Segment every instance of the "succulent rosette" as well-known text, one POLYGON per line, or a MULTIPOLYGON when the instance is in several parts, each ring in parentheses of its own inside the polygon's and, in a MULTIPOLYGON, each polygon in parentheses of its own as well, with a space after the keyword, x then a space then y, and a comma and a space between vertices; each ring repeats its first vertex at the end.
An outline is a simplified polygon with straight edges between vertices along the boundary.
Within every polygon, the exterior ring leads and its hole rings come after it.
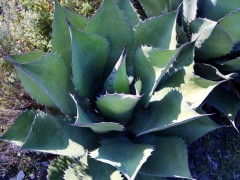
POLYGON ((187 146, 205 134, 220 127, 201 109, 204 103, 213 104, 228 115, 236 113, 239 102, 231 94, 231 103, 234 103, 234 108, 228 108, 223 97, 219 97, 225 84, 233 81, 237 84, 238 70, 238 48, 240 37, 240 30, 236 23, 240 17, 239 12, 235 8, 240 6, 240 1, 225 2, 224 0, 215 0, 215 6, 211 6, 214 1, 171 1, 139 0, 145 14, 139 15, 130 0, 120 0, 116 3, 112 0, 104 0, 96 13, 90 20, 63 7, 55 1, 55 9, 53 27, 52 53, 32 52, 24 54, 7 56, 7 59, 13 63, 24 87, 28 94, 40 104, 56 109, 56 114, 48 113, 37 110, 27 110, 22 113, 1 139, 13 142, 24 150, 44 152, 61 155, 53 161, 49 167, 48 179, 150 179, 164 179, 168 177, 192 178, 188 165, 187 146))

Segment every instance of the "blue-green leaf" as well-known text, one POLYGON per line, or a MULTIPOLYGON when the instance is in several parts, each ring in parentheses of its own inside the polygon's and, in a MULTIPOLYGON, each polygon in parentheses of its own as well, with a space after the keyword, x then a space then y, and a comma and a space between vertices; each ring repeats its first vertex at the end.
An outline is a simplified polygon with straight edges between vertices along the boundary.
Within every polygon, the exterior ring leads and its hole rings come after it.
POLYGON ((199 114, 191 109, 187 103, 184 100, 181 94, 178 92, 174 90, 170 90, 164 94, 162 92, 156 93, 154 94, 152 102, 149 104, 148 109, 144 110, 139 110, 137 114, 133 117, 132 123, 126 128, 129 129, 133 132, 138 136, 149 133, 158 131, 186 123, 200 117, 205 115, 203 115, 199 114))
POLYGON ((146 161, 151 154, 154 148, 150 145, 142 144, 135 144, 129 141, 127 138, 123 137, 119 137, 117 138, 110 138, 102 139, 101 143, 101 147, 97 149, 90 153, 90 156, 95 159, 104 163, 110 164, 111 165, 118 169, 128 180, 133 179, 135 178, 138 172, 141 167, 146 161))
POLYGON ((222 28, 217 25, 217 22, 212 21, 207 19, 197 19, 191 22, 189 27, 192 34, 192 41, 196 41, 196 58, 200 61, 207 61, 208 59, 217 58, 229 53, 232 50, 233 44, 230 37, 229 36, 222 28))
POLYGON ((177 42, 176 39, 176 20, 178 12, 179 11, 175 11, 162 16, 160 16, 154 17, 146 20, 140 23, 139 25, 135 26, 136 36, 137 40, 137 44, 138 46, 145 45, 156 48, 169 49, 176 49, 177 42))
POLYGON ((56 52, 61 55, 62 59, 64 60, 65 64, 69 71, 71 71, 72 52, 71 48, 71 44, 70 33, 68 27, 68 25, 66 19, 67 18, 69 22, 79 29, 83 29, 86 25, 88 21, 89 20, 85 17, 81 16, 80 15, 62 7, 56 0, 54 0, 55 3, 54 10, 53 33, 52 48, 53 51, 56 52))
POLYGON ((114 93, 116 94, 106 94, 99 97, 96 102, 97 105, 104 117, 108 119, 108 120, 112 122, 116 122, 122 124, 126 124, 130 119, 132 115, 133 110, 139 100, 140 100, 141 96, 124 94, 120 94, 114 93))
POLYGON ((109 51, 109 43, 104 38, 94 34, 89 34, 79 30, 73 26, 69 25, 71 33, 72 49, 72 63, 73 81, 76 89, 79 95, 83 98, 90 98, 90 99, 94 98, 96 94, 98 89, 102 84, 104 70, 107 62, 109 51))
POLYGON ((141 142, 144 143, 149 143, 154 145, 155 149, 155 150, 152 154, 148 159, 146 163, 144 164, 140 170, 140 173, 160 177, 168 177, 183 178, 192 179, 191 173, 190 173, 188 165, 188 159, 187 150, 186 146, 184 142, 181 138, 171 137, 166 137, 146 136, 148 137, 142 139, 141 142))
POLYGON ((240 67, 240 57, 238 57, 234 59, 226 59, 228 58, 224 59, 225 58, 221 59, 217 59, 215 62, 214 60, 214 64, 216 64, 217 68, 223 72, 228 73, 239 71, 240 67))
POLYGON ((240 7, 240 1, 238 0, 233 0, 229 1, 223 0, 209 0, 205 1, 198 1, 198 5, 200 8, 200 17, 207 18, 211 20, 215 20, 216 21, 224 17, 225 15, 230 13, 230 12, 235 10, 239 8, 237 7, 240 7))
POLYGON ((2 140, 9 141, 17 145, 18 146, 22 146, 25 141, 28 135, 31 128, 32 124, 34 121, 35 115, 33 111, 30 111, 28 110, 22 113, 22 114, 18 116, 13 124, 8 130, 0 139, 2 140))
MULTIPOLYGON (((26 90, 29 95, 39 103, 48 106, 56 106, 55 104, 44 91, 44 90, 39 87, 39 85, 28 76, 19 68, 16 66, 15 66, 17 73, 25 90, 26 90)), ((40 58, 41 58, 41 56, 45 55, 45 53, 41 51, 36 51, 38 52, 33 52, 16 55, 12 55, 11 58, 17 63, 25 63, 34 61, 40 58)))
MULTIPOLYGON (((233 12, 227 15, 219 21, 219 26, 228 34, 232 41, 234 45, 236 45, 240 43, 240 28, 237 24, 236 26, 236 22, 239 22, 240 20, 240 10, 239 10, 235 12, 233 12)), ((239 4, 240 6, 240 2, 239 0, 239 4)))
POLYGON ((170 8, 168 0, 139 0, 139 1, 141 4, 147 16, 150 17, 159 16, 167 12, 170 12, 170 8))
POLYGON ((63 179, 70 180, 76 180, 83 179, 88 180, 92 179, 105 180, 123 180, 122 176, 119 171, 118 171, 113 167, 110 165, 103 163, 102 163, 91 158, 88 158, 88 153, 86 153, 80 160, 61 156, 52 161, 48 168, 48 176, 49 180, 65 180, 63 179))
POLYGON ((133 5, 134 4, 130 1, 132 0, 119 0, 117 3, 119 7, 124 13, 126 17, 127 17, 131 25, 132 26, 137 25, 139 23, 140 19, 138 14, 137 11, 133 5))
POLYGON ((111 73, 107 78, 104 85, 104 92, 105 90, 109 93, 113 93, 115 92, 120 93, 124 93, 128 94, 130 90, 128 77, 126 69, 126 47, 125 47, 119 59, 116 64, 111 73))
POLYGON ((111 71, 116 63, 121 54, 122 49, 125 45, 126 44, 128 45, 127 50, 127 55, 129 54, 132 49, 134 41, 134 37, 133 34, 132 29, 125 16, 113 1, 114 0, 103 0, 101 7, 98 10, 96 14, 89 22, 85 30, 87 32, 91 33, 95 33, 108 39, 110 43, 110 48, 111 50, 106 69, 106 75, 108 75, 111 71))
POLYGON ((201 117, 194 120, 177 126, 167 129, 157 132, 157 134, 161 136, 172 137, 182 137, 186 142, 186 143, 190 144, 202 137, 204 135, 212 131, 221 127, 221 126, 217 124, 207 116, 203 117, 201 117))
POLYGON ((178 49, 174 50, 168 50, 151 48, 151 47, 142 46, 142 47, 137 50, 135 60, 135 73, 137 77, 139 77, 142 82, 142 92, 144 95, 142 102, 145 106, 148 103, 162 77, 167 73, 176 57, 179 51, 178 49))
POLYGON ((30 132, 27 138, 22 147, 22 149, 31 150, 49 153, 68 156, 72 156, 76 157, 81 156, 85 154, 86 150, 91 150, 96 148, 96 144, 97 138, 95 134, 90 130, 83 128, 79 129, 78 127, 71 126, 67 121, 60 117, 55 117, 39 112, 36 116, 30 132))
POLYGON ((228 82, 223 83, 213 90, 206 100, 207 103, 215 107, 225 115, 229 118, 230 121, 234 124, 235 119, 236 121, 237 114, 240 108, 240 99, 239 94, 237 90, 231 83, 231 81, 226 81, 228 82), (229 88, 230 86, 231 88, 231 89, 229 88))
POLYGON ((70 73, 66 67, 63 60, 56 54, 54 53, 50 53, 44 56, 43 56, 39 59, 34 61, 20 64, 16 63, 15 64, 16 67, 20 69, 40 87, 49 97, 56 105, 56 106, 60 108, 61 111, 68 115, 75 115, 76 113, 76 108, 74 102, 71 98, 69 93, 73 93, 73 86, 70 77, 70 73))
POLYGON ((97 116, 92 113, 88 113, 83 110, 79 105, 75 99, 74 98, 77 108, 77 118, 75 123, 74 126, 83 127, 87 127, 93 130, 94 132, 99 133, 106 133, 112 131, 123 131, 123 126, 117 123, 109 122, 104 122, 104 119, 101 118, 97 116))

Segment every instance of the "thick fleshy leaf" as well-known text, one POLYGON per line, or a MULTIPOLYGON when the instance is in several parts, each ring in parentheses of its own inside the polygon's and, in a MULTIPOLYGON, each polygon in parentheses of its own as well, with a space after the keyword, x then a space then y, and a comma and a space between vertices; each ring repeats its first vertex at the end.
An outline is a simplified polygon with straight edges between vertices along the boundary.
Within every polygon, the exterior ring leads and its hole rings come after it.
POLYGON ((95 179, 102 180, 123 180, 123 178, 120 172, 110 165, 106 164, 107 163, 102 163, 93 159, 89 158, 88 160, 89 168, 89 173, 93 180, 95 179))
POLYGON ((234 59, 221 59, 214 61, 214 62, 218 68, 219 69, 224 72, 230 73, 231 72, 239 71, 240 67, 240 57, 238 57, 234 59))
POLYGON ((209 0, 205 1, 198 1, 198 6, 201 7, 200 10, 200 16, 204 18, 206 18, 217 21, 218 20, 224 17, 225 15, 230 13, 230 12, 235 10, 239 8, 237 7, 240 7, 240 1, 238 0, 229 1, 223 0, 209 0))
POLYGON ((107 164, 99 162, 93 159, 89 159, 89 163, 88 169, 83 169, 85 168, 83 164, 81 163, 76 164, 76 163, 71 166, 70 165, 66 171, 65 170, 64 179, 67 180, 79 180, 81 179, 92 180, 96 179, 101 180, 123 180, 122 176, 119 171, 118 171, 113 167, 107 164))
POLYGON ((73 87, 72 83, 70 79, 70 73, 66 67, 63 61, 57 54, 53 53, 50 53, 44 56, 43 56, 39 59, 31 62, 19 64, 15 62, 15 66, 20 69, 40 87, 49 97, 56 105, 56 106, 60 108, 61 111, 68 115, 75 115, 76 113, 76 108, 74 102, 71 98, 69 94, 73 92, 73 87))
POLYGON ((42 113, 38 113, 35 119, 30 132, 27 138, 22 147, 22 149, 31 150, 49 153, 61 155, 78 157, 83 155, 87 149, 90 150, 96 148, 96 142, 97 138, 95 134, 90 130, 83 128, 79 129, 78 127, 71 126, 68 122, 60 117, 55 117, 42 113))
POLYGON ((183 13, 184 19, 186 23, 189 23, 195 19, 197 14, 197 0, 183 0, 183 13))
POLYGON ((109 93, 113 93, 115 92, 120 93, 124 93, 128 94, 130 90, 128 77, 126 69, 126 47, 125 47, 119 59, 116 64, 111 73, 107 78, 104 85, 104 92, 105 90, 109 93))
POLYGON ((49 166, 48 167, 48 179, 51 180, 64 180, 64 171, 70 166, 74 163, 75 163, 74 159, 64 156, 60 156, 56 158, 52 161, 51 162, 49 166))
POLYGON ((216 129, 222 127, 213 121, 207 116, 204 117, 198 118, 192 121, 164 130, 157 132, 158 135, 170 137, 182 137, 186 142, 186 143, 190 144, 202 137, 204 135, 216 129))
POLYGON ((75 123, 74 126, 83 127, 87 127, 93 130, 94 132, 99 133, 106 133, 112 131, 123 131, 123 126, 117 123, 109 122, 104 122, 104 120, 99 117, 95 116, 94 114, 85 112, 79 105, 75 99, 74 98, 77 108, 77 118, 75 123))
POLYGON ((137 50, 135 60, 135 73, 137 77, 139 77, 142 82, 142 93, 144 93, 144 98, 143 96, 142 102, 145 106, 148 103, 150 98, 154 92, 158 84, 162 78, 168 71, 172 65, 173 62, 179 51, 178 49, 174 50, 171 50, 157 49, 145 46, 143 46, 137 50))
POLYGON ((167 178, 163 178, 149 175, 144 174, 140 172, 137 174, 136 180, 169 180, 167 178))
POLYGON ((179 70, 170 76, 167 80, 162 86, 160 89, 165 88, 175 88, 180 89, 185 100, 190 106, 191 108, 196 109, 204 100, 209 94, 217 85, 221 83, 221 82, 218 83, 216 82, 204 79, 195 75, 194 76, 193 64, 188 67, 179 70))
POLYGON ((16 55, 11 55, 10 57, 17 63, 24 63, 31 62, 35 60, 40 58, 42 56, 46 54, 45 52, 41 51, 32 51, 34 52, 30 52, 16 55))
POLYGON ((206 100, 207 103, 215 107, 219 110, 229 118, 231 122, 235 122, 234 121, 240 108, 240 98, 238 92, 235 88, 235 87, 231 85, 231 82, 226 82, 215 88, 212 92, 208 97, 206 100), (229 88, 230 87, 232 88, 229 88))
POLYGON ((86 25, 88 21, 89 20, 85 17, 81 16, 80 15, 62 7, 56 0, 54 0, 55 3, 54 10, 53 33, 52 48, 53 51, 56 52, 61 55, 62 59, 64 60, 65 64, 69 71, 71 71, 72 56, 71 43, 70 34, 68 26, 66 19, 67 18, 69 22, 79 29, 83 29, 86 25))
MULTIPOLYGON (((240 20, 240 10, 239 10, 235 12, 233 12, 231 13, 226 16, 222 19, 221 19, 219 23, 220 27, 224 29, 224 30, 230 37, 234 45, 236 45, 240 43, 240 28, 237 24, 236 26, 236 22, 239 22, 240 20)), ((239 4, 240 6, 240 2, 239 0, 239 4)))
POLYGON ((135 178, 138 172, 141 167, 146 161, 151 154, 154 148, 150 145, 142 144, 135 144, 129 141, 127 138, 123 137, 118 137, 120 138, 110 138, 102 139, 101 143, 101 147, 97 149, 90 153, 90 156, 95 159, 104 163, 110 164, 111 165, 118 169, 128 180, 133 179, 135 178))
POLYGON ((220 72, 219 71, 218 69, 213 66, 209 64, 200 63, 196 63, 194 66, 194 72, 198 75, 206 79, 214 81, 226 80, 233 79, 233 78, 239 76, 235 73, 233 73, 225 75, 220 72))
POLYGON ((150 103, 148 109, 144 110, 140 110, 133 118, 132 122, 128 127, 127 129, 129 129, 133 132, 138 136, 149 133, 158 131, 179 125, 179 124, 183 124, 200 117, 204 115, 199 114, 191 109, 187 103, 184 100, 181 94, 178 92, 174 90, 170 90, 170 92, 166 93, 165 96, 160 92, 161 93, 155 93, 153 97, 154 99, 158 99, 160 100, 153 101, 150 103))
POLYGON ((119 7, 124 13, 125 15, 128 19, 131 25, 134 26, 138 24, 140 20, 139 16, 136 9, 135 8, 132 3, 131 0, 119 0, 117 3, 119 7))
POLYGON ((156 176, 161 177, 170 177, 183 178, 192 179, 192 177, 188 167, 188 161, 187 150, 186 146, 184 142, 181 138, 169 137, 163 138, 165 137, 147 136, 147 138, 142 137, 144 138, 140 141, 143 143, 149 143, 154 145, 155 149, 155 150, 152 154, 148 159, 146 163, 144 164, 140 170, 140 174, 141 173, 148 175, 156 176))
POLYGON ((192 42, 183 47, 181 52, 179 54, 176 59, 177 60, 173 62, 173 67, 168 74, 159 85, 158 90, 166 88, 173 88, 180 89, 181 92, 185 100, 191 107, 191 108, 196 109, 204 100, 208 95, 218 84, 217 82, 207 80, 199 77, 194 74, 194 68, 193 70, 194 62, 193 64, 194 54, 194 48, 195 42, 192 42), (201 94, 201 96, 198 95, 201 94))
POLYGON ((168 0, 139 0, 139 1, 141 4, 145 12, 148 17, 160 16, 161 15, 165 12, 166 14, 166 12, 170 12, 170 8, 168 0))
POLYGON ((79 95, 83 98, 94 98, 99 88, 102 84, 103 77, 103 73, 107 62, 109 51, 109 44, 106 39, 97 35, 93 34, 89 34, 79 30, 71 25, 69 26, 71 32, 72 50, 72 63, 73 81, 76 89, 79 95))
POLYGON ((118 171, 113 167, 107 164, 99 162, 91 158, 88 158, 86 153, 80 160, 79 160, 61 156, 52 161, 48 169, 48 176, 49 180, 65 180, 63 179, 70 180, 75 180, 84 179, 88 180, 92 179, 105 180, 123 180, 122 176, 119 171, 118 171))
MULTIPOLYGON (((44 90, 39 87, 39 85, 28 76, 19 68, 16 66, 15 66, 17 73, 21 81, 24 88, 30 96, 34 99, 39 103, 48 106, 55 106, 54 102, 52 101, 44 91, 44 90)), ((9 56, 17 63, 24 63, 31 62, 40 58, 41 58, 41 56, 45 55, 45 53, 41 51, 38 51, 34 52, 26 53, 22 54, 9 56)))
POLYGON ((212 21, 207 19, 195 19, 197 20, 191 22, 189 27, 192 34, 192 41, 196 41, 196 58, 200 61, 205 61, 212 58, 217 58, 229 53, 232 49, 233 48, 233 44, 230 37, 229 36, 221 27, 217 26, 217 22, 212 21))
POLYGON ((133 110, 139 100, 140 100, 141 96, 134 95, 120 94, 114 93, 116 94, 106 94, 99 97, 96 102, 97 105, 104 117, 108 119, 109 121, 125 124, 129 121, 132 115, 133 110))
POLYGON ((176 39, 176 20, 178 12, 179 11, 175 11, 162 16, 153 17, 142 22, 138 25, 135 28, 136 33, 137 43, 138 46, 145 45, 156 48, 169 49, 176 49, 177 42, 176 39))
POLYGON ((88 24, 87 29, 86 27, 85 31, 91 33, 95 33, 108 39, 110 43, 110 49, 111 49, 108 63, 107 64, 106 71, 106 75, 108 75, 111 71, 116 63, 121 54, 122 49, 125 45, 126 44, 128 45, 127 50, 127 55, 131 51, 133 46, 134 40, 132 29, 125 16, 113 1, 114 0, 103 0, 101 7, 98 10, 96 14, 91 20, 88 24))
POLYGON ((9 141, 17 145, 18 146, 22 146, 25 141, 28 135, 35 117, 35 115, 33 111, 30 111, 28 110, 22 113, 22 114, 18 116, 13 124, 8 130, 0 139, 2 140, 9 141))

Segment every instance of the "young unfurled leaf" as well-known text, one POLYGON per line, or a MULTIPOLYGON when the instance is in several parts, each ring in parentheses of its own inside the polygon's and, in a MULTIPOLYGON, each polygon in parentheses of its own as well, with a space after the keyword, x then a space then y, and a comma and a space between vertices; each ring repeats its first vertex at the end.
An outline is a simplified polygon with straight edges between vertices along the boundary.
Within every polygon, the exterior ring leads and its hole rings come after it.
POLYGON ((130 88, 129 82, 126 69, 126 47, 125 47, 119 59, 116 64, 111 73, 107 78, 104 85, 104 92, 105 90, 109 93, 113 93, 115 92, 119 93, 123 93, 128 94, 130 90, 129 88, 130 88))
POLYGON ((75 124, 72 125, 80 127, 86 127, 92 129, 94 132, 99 133, 105 133, 113 131, 123 131, 123 126, 117 123, 109 122, 104 122, 104 119, 101 118, 96 116, 96 115, 92 113, 88 113, 83 110, 74 98, 77 108, 77 118, 75 124))
POLYGON ((140 100, 141 96, 133 95, 122 94, 118 94, 114 93, 116 94, 106 94, 99 97, 96 102, 97 105, 100 110, 100 111, 108 120, 122 124, 126 124, 130 119, 132 115, 133 111, 134 108, 139 100, 140 100))

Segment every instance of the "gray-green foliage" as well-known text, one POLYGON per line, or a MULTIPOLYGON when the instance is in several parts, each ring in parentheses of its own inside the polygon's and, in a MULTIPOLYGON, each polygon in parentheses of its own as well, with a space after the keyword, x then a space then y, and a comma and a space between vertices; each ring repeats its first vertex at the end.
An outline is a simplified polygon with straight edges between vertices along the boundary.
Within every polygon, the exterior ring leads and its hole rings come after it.
POLYGON ((44 105, 58 108, 62 111, 58 116, 35 111, 27 111, 22 113, 6 134, 2 136, 2 140, 8 140, 19 145, 26 149, 68 156, 59 158, 53 161, 49 168, 49 179, 124 179, 163 179, 169 177, 192 178, 188 167, 187 144, 194 142, 205 134, 221 126, 212 121, 202 109, 204 103, 210 104, 221 110, 230 120, 234 124, 234 120, 239 109, 238 95, 234 86, 230 90, 225 88, 226 84, 238 84, 239 26, 235 27, 240 16, 238 11, 230 12, 236 4, 222 0, 216 0, 216 9, 207 3, 195 0, 189 1, 163 1, 159 3, 141 0, 140 2, 148 18, 142 21, 130 0, 120 0, 116 3, 112 0, 104 0, 96 14, 90 20, 62 7, 55 0, 55 12, 53 26, 53 51, 44 55, 38 52, 21 55, 8 56, 8 60, 14 64, 27 91, 35 99, 44 105), (26 123, 24 127, 19 123, 23 118, 26 123), (206 9, 211 7, 213 13, 206 13, 206 9), (231 91, 227 99, 225 95, 227 91, 231 91), (224 10, 218 9, 229 3, 224 10))

